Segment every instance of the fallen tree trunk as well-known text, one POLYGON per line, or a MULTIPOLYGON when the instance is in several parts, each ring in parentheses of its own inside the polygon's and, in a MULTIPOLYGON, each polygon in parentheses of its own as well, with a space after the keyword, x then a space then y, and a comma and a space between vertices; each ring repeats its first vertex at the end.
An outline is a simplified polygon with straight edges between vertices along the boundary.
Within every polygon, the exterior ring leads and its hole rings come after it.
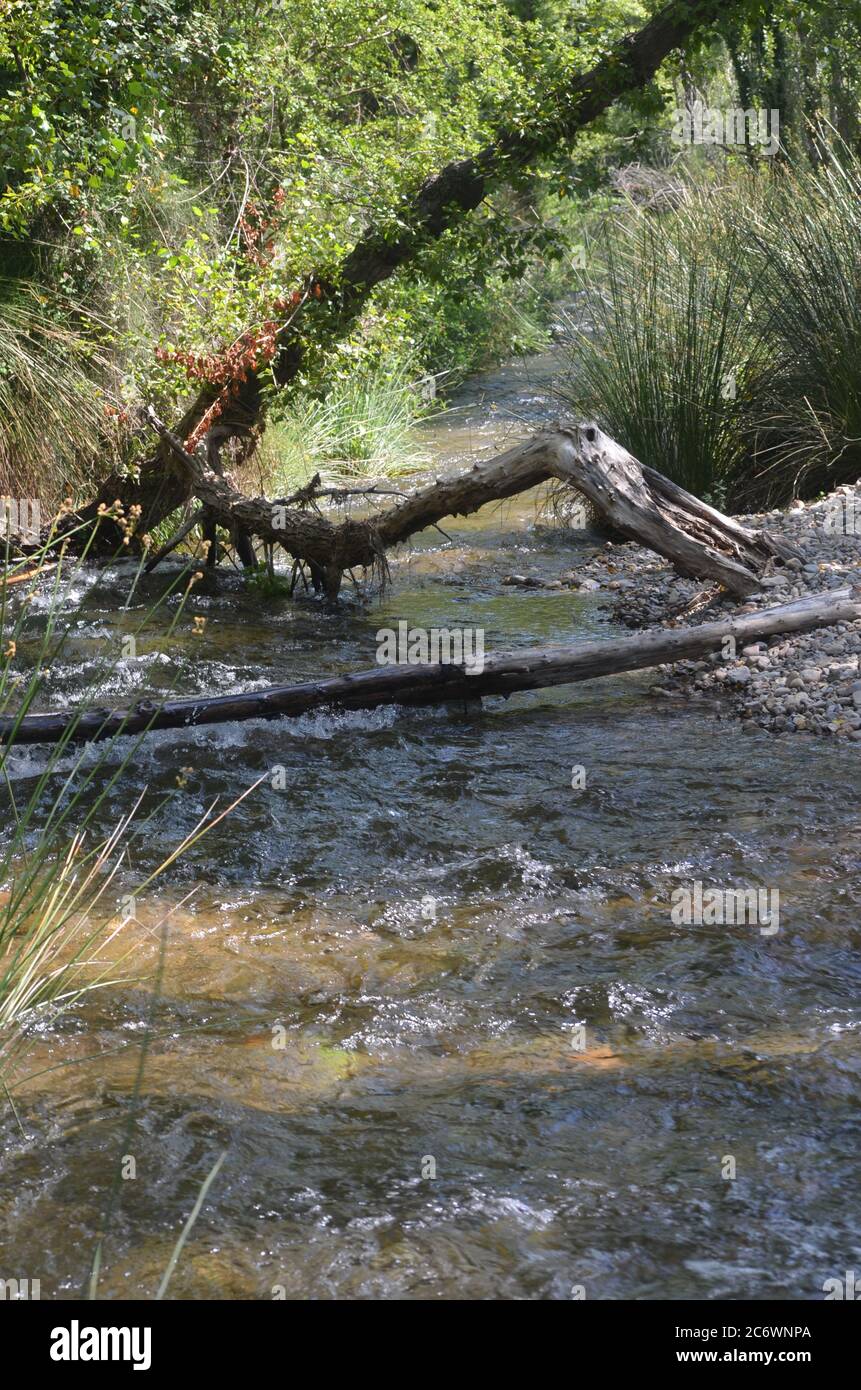
POLYGON ((698 627, 652 630, 632 637, 543 648, 489 656, 481 670, 468 675, 463 666, 448 664, 382 666, 325 680, 216 697, 194 697, 156 705, 146 700, 127 710, 90 710, 83 713, 57 712, 24 716, 15 732, 15 718, 0 719, 0 741, 7 741, 14 730, 15 744, 57 742, 65 736, 72 742, 98 741, 120 735, 263 718, 296 717, 317 709, 356 710, 386 705, 420 706, 465 701, 570 683, 705 655, 716 650, 730 637, 741 643, 781 633, 805 631, 861 617, 861 606, 848 588, 698 627))
POLYGON ((377 538, 383 547, 394 545, 414 531, 446 515, 466 514, 489 499, 509 496, 544 479, 555 478, 588 497, 599 515, 627 536, 671 560, 679 570, 693 577, 716 580, 731 592, 743 597, 759 587, 758 573, 770 557, 790 558, 793 549, 760 530, 751 530, 710 507, 656 471, 642 467, 630 453, 591 422, 546 433, 481 465, 462 477, 443 481, 403 502, 377 523, 377 538))
POLYGON ((652 469, 644 469, 632 455, 592 423, 549 431, 469 470, 441 479, 369 518, 334 523, 314 508, 285 506, 262 497, 248 498, 202 460, 188 453, 177 436, 167 429, 150 409, 148 418, 193 475, 193 492, 209 513, 223 526, 283 547, 295 559, 311 563, 323 576, 328 597, 336 596, 346 569, 374 566, 391 548, 447 516, 471 514, 490 501, 503 499, 554 478, 587 496, 599 514, 624 534, 671 560, 685 575, 717 581, 733 594, 744 597, 759 587, 759 573, 770 556, 788 557, 793 551, 763 531, 749 529, 710 507, 652 469))

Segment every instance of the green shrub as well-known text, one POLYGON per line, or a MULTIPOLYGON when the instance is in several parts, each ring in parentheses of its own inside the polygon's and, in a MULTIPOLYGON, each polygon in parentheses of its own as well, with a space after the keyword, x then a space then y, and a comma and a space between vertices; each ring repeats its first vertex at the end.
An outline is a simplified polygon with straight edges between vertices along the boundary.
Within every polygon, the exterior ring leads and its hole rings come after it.
POLYGON ((608 222, 589 252, 588 264, 600 271, 583 277, 586 322, 575 325, 571 367, 563 395, 583 414, 592 415, 644 463, 663 472, 695 494, 712 495, 741 469, 747 448, 744 424, 755 384, 761 379, 767 359, 766 345, 752 303, 754 289, 743 232, 726 214, 723 191, 707 185, 690 187, 680 209, 657 216, 630 205, 608 222))
POLYGON ((838 141, 821 142, 822 164, 763 162, 755 169, 727 162, 719 178, 712 167, 678 174, 676 207, 655 213, 624 203, 605 222, 590 249, 587 272, 580 279, 587 305, 584 322, 576 325, 564 396, 581 414, 592 414, 637 457, 701 496, 751 508, 817 494, 861 474, 861 164, 838 141))
POLYGON ((413 424, 424 408, 417 383, 410 382, 405 366, 397 366, 392 372, 369 366, 336 381, 325 397, 305 392, 291 396, 272 419, 264 437, 264 469, 270 491, 279 495, 304 484, 317 470, 333 478, 351 479, 376 476, 391 476, 417 469, 425 459, 413 436, 413 424))

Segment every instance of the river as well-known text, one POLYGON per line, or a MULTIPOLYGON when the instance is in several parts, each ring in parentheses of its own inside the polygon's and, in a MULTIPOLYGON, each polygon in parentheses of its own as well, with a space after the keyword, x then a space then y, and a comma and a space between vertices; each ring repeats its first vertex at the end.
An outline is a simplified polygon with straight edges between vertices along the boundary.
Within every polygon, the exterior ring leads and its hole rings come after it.
MULTIPOLYGON (((18 1118, 2 1107, 1 1275, 39 1278, 42 1298, 76 1296, 86 1282, 106 1210, 100 1296, 151 1298, 206 1175, 226 1155, 176 1269, 170 1295, 191 1298, 621 1299, 821 1298, 823 1281, 851 1269, 861 1254, 858 1208, 861 1055, 858 762, 853 749, 809 739, 746 734, 711 706, 658 699, 641 673, 459 710, 313 716, 151 736, 97 822, 104 833, 144 788, 147 808, 168 791, 172 799, 132 844, 112 892, 127 894, 218 796, 223 807, 262 774, 265 782, 135 903, 135 915, 112 945, 121 979, 33 1033, 16 1096, 18 1118), (780 889, 780 928, 675 925, 669 907, 674 888, 694 882, 780 889), (162 917, 190 893, 169 918, 164 970, 158 975, 162 917)), ((503 586, 512 570, 557 577, 595 542, 554 526, 530 495, 427 532, 396 562, 383 600, 326 614, 319 604, 264 600, 235 588, 194 602, 205 632, 160 617, 109 680, 104 697, 124 702, 144 690, 220 691, 371 666, 379 627, 482 626, 488 651, 615 633, 600 594, 503 586)), ((553 412, 547 360, 491 373, 461 391, 456 410, 422 430, 437 467, 500 448, 553 412)), ((96 657, 111 652, 163 580, 154 575, 124 612, 130 567, 73 582, 62 599, 75 624, 64 659, 52 668, 44 702, 73 701, 96 657)), ((10 757, 11 785, 23 796, 44 764, 44 750, 30 747, 10 757)))

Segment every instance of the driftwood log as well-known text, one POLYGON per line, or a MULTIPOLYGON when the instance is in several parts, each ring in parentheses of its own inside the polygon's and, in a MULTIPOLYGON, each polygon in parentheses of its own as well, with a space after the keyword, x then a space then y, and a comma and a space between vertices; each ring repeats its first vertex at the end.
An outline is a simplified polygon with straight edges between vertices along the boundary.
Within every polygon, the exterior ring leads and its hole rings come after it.
POLYGON ((240 530, 269 544, 280 545, 296 560, 308 562, 319 575, 328 598, 336 597, 345 570, 373 566, 392 548, 445 517, 471 514, 490 501, 503 499, 550 480, 558 480, 586 496, 599 514, 625 535, 671 560, 682 574, 719 582, 731 593, 744 597, 759 588, 759 573, 770 557, 788 558, 793 550, 761 530, 752 530, 718 512, 654 470, 645 467, 593 422, 550 430, 498 456, 419 489, 404 500, 361 520, 349 519, 337 524, 317 510, 309 493, 303 506, 287 506, 262 497, 248 498, 201 457, 191 455, 150 409, 146 416, 190 474, 190 488, 209 516, 228 529, 240 530))
POLYGON ((652 630, 632 637, 534 649, 488 656, 481 671, 467 674, 462 665, 440 664, 382 666, 324 680, 215 697, 197 697, 155 704, 144 700, 131 709, 44 713, 24 716, 16 730, 14 718, 0 719, 0 741, 6 741, 14 731, 15 744, 98 741, 119 735, 262 718, 296 717, 318 709, 357 710, 386 705, 417 706, 466 701, 570 683, 704 655, 718 650, 729 636, 739 644, 786 632, 800 632, 861 617, 861 606, 848 588, 694 627, 652 630))

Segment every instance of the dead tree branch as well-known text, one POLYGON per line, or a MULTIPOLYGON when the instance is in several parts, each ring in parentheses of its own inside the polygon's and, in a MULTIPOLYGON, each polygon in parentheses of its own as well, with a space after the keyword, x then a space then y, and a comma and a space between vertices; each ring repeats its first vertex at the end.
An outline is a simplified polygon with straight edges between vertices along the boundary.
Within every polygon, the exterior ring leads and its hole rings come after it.
POLYGON ((334 523, 314 508, 293 507, 241 494, 229 479, 212 471, 201 458, 190 455, 150 409, 148 419, 182 456, 191 471, 193 494, 219 524, 283 547, 294 559, 311 563, 323 576, 327 597, 336 597, 344 572, 356 567, 371 568, 391 549, 444 517, 471 514, 486 503, 509 497, 551 479, 561 480, 590 499, 597 511, 624 534, 671 560, 685 574, 718 582, 732 594, 743 596, 759 588, 759 573, 770 556, 788 557, 791 551, 763 531, 751 530, 710 507, 652 469, 644 470, 633 456, 592 423, 549 431, 460 473, 441 479, 370 517, 334 523))

